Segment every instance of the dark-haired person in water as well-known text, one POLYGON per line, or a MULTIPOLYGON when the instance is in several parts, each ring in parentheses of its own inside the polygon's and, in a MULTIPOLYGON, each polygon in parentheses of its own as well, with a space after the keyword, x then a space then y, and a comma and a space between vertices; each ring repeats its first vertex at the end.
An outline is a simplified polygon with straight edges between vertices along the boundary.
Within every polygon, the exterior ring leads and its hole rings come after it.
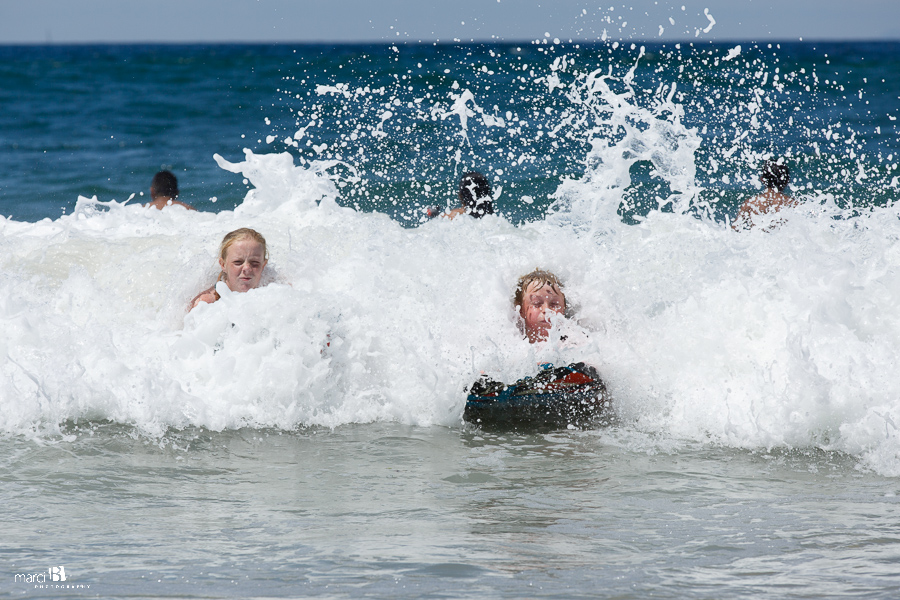
MULTIPOLYGON (((452 219, 462 214, 468 214, 476 219, 494 213, 492 188, 484 175, 475 171, 465 173, 461 178, 458 190, 459 208, 453 209, 441 215, 442 217, 452 219)), ((429 208, 426 216, 433 217, 441 213, 439 208, 429 208)))
MULTIPOLYGON (((268 260, 268 256, 265 238, 253 229, 247 228, 242 228, 226 234, 221 243, 218 261, 221 269, 217 280, 225 283, 231 292, 246 292, 259 286, 262 274, 268 260)), ((196 296, 192 301, 190 307, 192 309, 201 303, 213 303, 221 298, 214 285, 196 296)))
POLYGON ((183 207, 189 210, 195 210, 193 207, 176 199, 179 193, 178 185, 176 177, 169 171, 166 170, 156 173, 151 182, 150 191, 151 201, 144 206, 149 207, 153 207, 159 209, 174 205, 183 207))
POLYGON ((782 208, 795 206, 799 203, 785 193, 790 180, 790 172, 786 165, 772 160, 768 160, 763 163, 760 173, 760 181, 766 187, 764 192, 745 201, 739 209, 732 226, 736 230, 749 229, 754 226, 755 217, 779 212, 782 208))

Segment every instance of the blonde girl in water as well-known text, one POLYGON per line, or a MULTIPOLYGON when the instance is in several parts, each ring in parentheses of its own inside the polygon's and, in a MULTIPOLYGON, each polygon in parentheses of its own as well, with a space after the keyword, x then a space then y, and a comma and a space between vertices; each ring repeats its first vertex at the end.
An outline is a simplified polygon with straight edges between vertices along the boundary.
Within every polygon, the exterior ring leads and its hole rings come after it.
MULTIPOLYGON (((241 228, 226 234, 221 243, 218 262, 221 268, 217 281, 223 281, 232 292, 245 292, 259 286, 263 271, 268 261, 268 256, 265 238, 255 230, 248 228, 241 228)), ((192 309, 201 303, 213 303, 221 298, 214 285, 199 294, 192 300, 190 308, 192 309)))

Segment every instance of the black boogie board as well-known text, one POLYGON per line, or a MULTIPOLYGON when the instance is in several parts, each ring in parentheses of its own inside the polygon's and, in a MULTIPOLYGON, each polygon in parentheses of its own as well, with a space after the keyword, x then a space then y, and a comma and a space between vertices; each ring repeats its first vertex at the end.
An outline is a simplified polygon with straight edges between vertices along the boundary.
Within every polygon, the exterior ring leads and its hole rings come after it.
POLYGON ((490 429, 543 430, 566 428, 570 425, 581 428, 591 427, 608 423, 612 413, 609 396, 605 385, 594 368, 583 363, 575 363, 564 367, 555 367, 548 365, 537 375, 521 379, 512 384, 494 381, 484 376, 471 386, 463 416, 464 420, 490 429))

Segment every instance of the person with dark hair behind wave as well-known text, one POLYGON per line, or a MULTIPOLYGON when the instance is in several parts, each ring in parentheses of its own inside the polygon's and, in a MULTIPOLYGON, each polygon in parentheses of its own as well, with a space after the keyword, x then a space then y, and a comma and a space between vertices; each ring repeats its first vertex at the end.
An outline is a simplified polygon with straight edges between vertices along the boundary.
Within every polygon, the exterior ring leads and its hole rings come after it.
MULTIPOLYGON (((493 200, 493 194, 490 184, 487 179, 481 172, 471 171, 464 174, 460 180, 458 190, 458 198, 461 206, 440 215, 445 218, 452 219, 461 214, 468 214, 476 219, 494 213, 493 200)), ((433 217, 440 214, 440 208, 428 208, 427 217, 433 217)))
POLYGON ((193 207, 176 199, 179 193, 177 178, 169 171, 166 170, 156 173, 151 182, 150 191, 151 201, 144 206, 160 209, 170 206, 181 206, 189 210, 195 210, 193 207))
POLYGON ((779 212, 782 208, 797 206, 798 202, 789 196, 785 192, 790 181, 790 173, 788 167, 782 163, 772 160, 766 160, 763 164, 760 171, 760 181, 766 188, 764 192, 746 200, 740 207, 732 225, 734 230, 745 230, 753 227, 756 216, 779 212))

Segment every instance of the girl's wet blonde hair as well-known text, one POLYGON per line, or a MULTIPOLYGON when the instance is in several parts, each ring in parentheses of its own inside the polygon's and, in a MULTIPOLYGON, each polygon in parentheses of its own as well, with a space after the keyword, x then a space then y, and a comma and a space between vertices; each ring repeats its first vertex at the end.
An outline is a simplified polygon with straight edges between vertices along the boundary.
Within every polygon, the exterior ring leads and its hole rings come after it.
POLYGON ((261 244, 264 250, 264 258, 268 261, 268 255, 266 241, 262 235, 253 229, 249 228, 240 228, 225 235, 221 243, 219 257, 224 260, 228 249, 236 242, 245 239, 251 239, 261 244))

